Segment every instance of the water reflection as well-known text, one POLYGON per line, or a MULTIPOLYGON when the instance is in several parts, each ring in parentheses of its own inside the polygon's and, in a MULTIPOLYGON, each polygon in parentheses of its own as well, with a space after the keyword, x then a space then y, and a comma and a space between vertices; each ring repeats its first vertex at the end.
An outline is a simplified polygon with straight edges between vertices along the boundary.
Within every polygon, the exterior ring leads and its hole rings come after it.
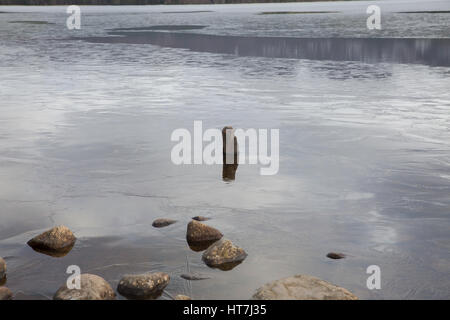
POLYGON ((187 239, 187 242, 190 249, 195 252, 201 252, 209 248, 212 244, 216 242, 217 240, 206 241, 198 242, 194 242, 187 239))
POLYGON ((206 28, 206 26, 202 25, 152 25, 154 26, 142 27, 118 28, 110 29, 113 31, 146 31, 159 30, 170 31, 189 30, 193 30, 206 28))
POLYGON ((224 263, 220 265, 214 267, 209 265, 207 266, 214 269, 218 269, 222 271, 229 271, 233 269, 237 266, 241 264, 244 261, 242 260, 240 261, 236 261, 232 262, 224 263))
POLYGON ((64 249, 56 251, 52 250, 48 250, 43 248, 37 247, 32 247, 30 246, 34 251, 50 256, 54 257, 59 258, 66 256, 72 249, 74 246, 74 244, 71 244, 73 245, 64 248, 64 249))
POLYGON ((240 56, 252 56, 276 58, 347 61, 359 61, 369 63, 385 62, 394 63, 410 63, 437 66, 450 66, 450 39, 444 38, 439 39, 411 38, 309 38, 275 37, 230 36, 187 33, 155 32, 144 31, 142 32, 109 32, 110 37, 96 37, 72 38, 78 40, 84 40, 95 43, 116 43, 151 44, 165 47, 189 49, 193 51, 226 54, 232 54, 240 56))
POLYGON ((319 74, 325 76, 330 79, 337 80, 362 79, 384 79, 392 77, 392 66, 384 64, 364 64, 353 62, 333 62, 325 63, 327 62, 319 64, 321 65, 316 64, 309 66, 309 68, 313 74, 319 74))

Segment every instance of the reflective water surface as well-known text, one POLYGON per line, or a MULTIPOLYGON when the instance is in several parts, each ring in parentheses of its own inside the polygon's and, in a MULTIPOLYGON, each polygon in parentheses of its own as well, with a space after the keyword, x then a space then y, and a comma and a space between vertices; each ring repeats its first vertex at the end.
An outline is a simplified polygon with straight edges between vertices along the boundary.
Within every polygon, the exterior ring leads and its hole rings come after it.
POLYGON ((449 1, 398 1, 379 2, 382 9, 382 31, 370 31, 365 27, 367 2, 306 3, 196 6, 82 7, 82 30, 67 30, 65 7, 0 7, 0 24, 0 254, 8 263, 7 285, 19 299, 49 299, 67 278, 66 267, 75 263, 82 271, 101 275, 115 287, 123 274, 151 271, 169 271, 172 279, 162 299, 182 293, 197 299, 247 299, 264 282, 299 273, 313 275, 349 289, 363 299, 387 299, 450 298, 450 70, 448 66, 449 13, 449 1), (193 120, 203 120, 203 128, 280 128, 280 172, 273 176, 260 176, 258 164, 233 167, 197 165, 176 166, 170 161, 172 131, 178 128, 193 130, 193 120), (232 41, 258 39, 247 48, 258 50, 259 39, 290 38, 302 49, 302 41, 326 38, 339 47, 346 43, 335 38, 359 39, 357 43, 379 43, 377 52, 363 45, 355 59, 315 55, 293 56, 200 50, 192 39, 213 50, 221 43, 220 35, 232 41), (206 223, 220 230, 226 237, 247 251, 249 257, 229 272, 209 268, 201 261, 201 253, 190 249, 185 239, 186 225, 194 215, 212 217, 206 223), (52 257, 35 252, 25 244, 31 237, 59 223, 70 227, 79 239, 65 257, 52 257), (382 290, 368 290, 366 268, 374 264, 381 267, 382 290), (164 228, 151 227, 155 218, 177 219, 177 223, 164 228), (211 278, 200 281, 189 281, 179 276, 192 271, 211 278), (334 11, 314 14, 259 14, 285 11, 334 11), (346 259, 332 260, 325 256, 330 251, 347 253, 346 259), (395 47, 398 59, 383 58, 395 47), (175 39, 176 45, 152 41, 158 39, 175 39), (404 11, 441 11, 441 13, 400 13, 404 11), (123 41, 142 37, 143 42, 123 41))

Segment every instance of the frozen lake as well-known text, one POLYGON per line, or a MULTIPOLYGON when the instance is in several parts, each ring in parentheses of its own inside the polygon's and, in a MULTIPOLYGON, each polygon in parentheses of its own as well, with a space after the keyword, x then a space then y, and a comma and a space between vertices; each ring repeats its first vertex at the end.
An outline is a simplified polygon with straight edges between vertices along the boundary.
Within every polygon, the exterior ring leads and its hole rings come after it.
POLYGON ((66 267, 75 263, 84 272, 102 275, 115 287, 123 274, 156 271, 169 272, 172 279, 166 291, 173 295, 186 294, 196 299, 247 299, 263 283, 295 274, 309 274, 342 286, 364 299, 449 299, 450 293, 450 69, 449 65, 450 1, 376 1, 382 11, 382 30, 366 29, 366 7, 374 2, 346 2, 224 5, 81 7, 81 30, 66 29, 66 7, 0 7, 0 255, 8 262, 8 287, 20 298, 50 298, 67 277, 66 267), (239 165, 234 182, 223 182, 221 166, 175 166, 171 161, 171 133, 178 128, 193 130, 194 120, 202 120, 204 128, 278 128, 280 132, 280 172, 274 176, 261 176, 257 165, 239 165), (196 214, 213 217, 208 223, 249 253, 245 262, 228 272, 210 269, 201 260, 201 253, 190 250, 185 241, 186 225, 196 214), (70 253, 61 259, 36 253, 25 244, 32 236, 59 223, 72 229, 79 239, 70 253), (382 290, 366 289, 366 267, 377 264, 381 268, 382 290), (187 260, 191 271, 211 275, 211 279, 190 283, 178 276, 186 272, 187 260), (162 217, 180 220, 167 228, 152 228, 152 220, 162 217), (331 251, 348 253, 348 258, 336 261, 325 257, 331 251))

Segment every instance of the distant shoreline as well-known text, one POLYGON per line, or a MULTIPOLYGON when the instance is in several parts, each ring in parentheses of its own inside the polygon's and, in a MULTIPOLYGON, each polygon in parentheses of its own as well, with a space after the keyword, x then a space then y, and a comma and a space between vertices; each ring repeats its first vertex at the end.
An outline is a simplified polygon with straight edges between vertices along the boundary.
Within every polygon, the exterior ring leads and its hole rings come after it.
POLYGON ((179 5, 202 4, 228 4, 271 3, 283 3, 306 2, 326 2, 349 1, 357 1, 355 0, 280 0, 276 1, 270 0, 200 0, 0 0, 0 6, 5 5, 41 6, 74 5, 109 5, 113 6, 128 5, 179 5))

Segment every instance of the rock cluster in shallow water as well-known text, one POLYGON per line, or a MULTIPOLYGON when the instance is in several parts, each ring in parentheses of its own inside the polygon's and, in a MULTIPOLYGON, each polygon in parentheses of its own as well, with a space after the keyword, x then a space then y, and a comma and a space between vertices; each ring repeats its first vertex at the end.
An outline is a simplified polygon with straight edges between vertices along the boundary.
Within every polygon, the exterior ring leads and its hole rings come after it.
MULTIPOLYGON (((211 218, 196 215, 187 225, 186 240, 193 251, 204 251, 201 258, 207 266, 226 271, 231 270, 246 259, 247 255, 245 250, 235 245, 229 240, 223 238, 223 234, 217 229, 201 222, 211 218)), ((297 275, 268 283, 259 288, 253 295, 253 299, 273 300, 282 299, 313 300, 354 300, 358 298, 347 290, 315 277, 304 275, 297 275)), ((170 280, 170 276, 163 272, 132 275, 124 275, 117 285, 117 292, 129 299, 155 299, 160 297, 170 280)), ((112 300, 116 298, 116 294, 107 281, 97 275, 89 274, 81 274, 80 288, 68 288, 66 283, 59 288, 53 298, 57 300, 112 300)), ((35 250, 48 255, 59 257, 66 255, 74 246, 76 238, 70 229, 64 226, 57 226, 29 240, 27 244, 35 250)), ((13 293, 6 287, 1 287, 6 281, 6 263, 0 256, 0 300, 13 299, 13 293)), ((160 218, 153 221, 152 226, 158 228, 169 226, 178 220, 160 218)), ((187 280, 198 280, 209 279, 211 277, 193 273, 185 273, 180 276, 187 280)), ((342 253, 329 252, 326 257, 333 259, 341 259, 347 256, 342 253)), ((174 300, 191 300, 190 296, 182 295, 175 295, 174 300)))

